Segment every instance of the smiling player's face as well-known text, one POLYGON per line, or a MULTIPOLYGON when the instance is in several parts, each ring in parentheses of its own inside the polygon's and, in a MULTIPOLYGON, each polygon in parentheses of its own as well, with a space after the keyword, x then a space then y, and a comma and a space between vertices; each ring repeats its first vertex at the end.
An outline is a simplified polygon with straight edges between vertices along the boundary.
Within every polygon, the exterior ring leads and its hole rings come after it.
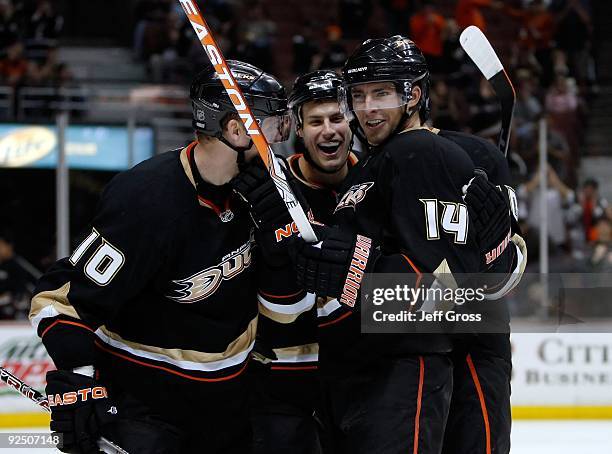
POLYGON ((351 134, 348 122, 340 112, 338 102, 334 100, 327 100, 323 101, 312 101, 305 103, 302 107, 302 121, 303 125, 297 132, 302 138, 312 160, 320 167, 330 173, 342 169, 348 157, 351 134))
POLYGON ((375 82, 355 86, 351 90, 352 107, 363 130, 369 143, 375 146, 380 144, 393 133, 401 120, 405 105, 392 82, 375 82))

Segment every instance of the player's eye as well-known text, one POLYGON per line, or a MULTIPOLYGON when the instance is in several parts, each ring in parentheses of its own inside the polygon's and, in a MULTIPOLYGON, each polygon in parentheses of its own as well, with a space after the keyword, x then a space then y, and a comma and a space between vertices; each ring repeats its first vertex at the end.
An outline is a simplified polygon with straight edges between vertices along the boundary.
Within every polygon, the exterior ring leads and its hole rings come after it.
POLYGON ((353 93, 352 96, 353 102, 357 102, 361 103, 364 102, 365 98, 365 96, 363 93, 357 92, 358 93, 353 93))

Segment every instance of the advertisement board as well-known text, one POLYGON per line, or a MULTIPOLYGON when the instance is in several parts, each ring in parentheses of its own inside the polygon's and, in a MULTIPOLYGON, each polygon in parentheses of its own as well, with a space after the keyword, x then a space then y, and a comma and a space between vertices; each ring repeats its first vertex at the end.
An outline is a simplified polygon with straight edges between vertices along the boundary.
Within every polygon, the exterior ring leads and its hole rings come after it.
POLYGON ((512 394, 513 413, 515 417, 564 418, 576 417, 587 418, 612 418, 612 333, 521 333, 512 335, 513 363, 512 394))
MULTIPOLYGON (((612 333, 521 333, 512 335, 513 361, 512 400, 514 418, 612 418, 612 333)), ((2 366, 39 390, 44 391, 45 374, 54 367, 42 344, 29 324, 25 322, 13 323, 0 323, 0 362, 2 366)), ((17 394, 14 390, 0 383, 0 427, 46 424, 48 416, 33 403, 17 394)))
MULTIPOLYGON (((126 169, 152 156, 154 152, 154 140, 152 128, 147 127, 138 127, 134 129, 133 146, 133 159, 130 164, 128 128, 119 126, 87 125, 70 125, 66 130, 66 152, 68 167, 76 169, 118 171, 126 169)), ((54 168, 57 162, 58 150, 57 127, 49 125, 4 124, 0 126, 0 167, 13 168, 27 167, 34 168, 54 168)))
MULTIPOLYGON (((55 368, 52 361, 30 324, 26 322, 12 323, 5 322, 0 324, 0 365, 11 373, 25 381, 33 387, 44 392, 46 372, 55 368)), ((0 382, 0 427, 14 427, 44 424, 49 420, 48 414, 34 403, 18 394, 15 390, 0 382)))

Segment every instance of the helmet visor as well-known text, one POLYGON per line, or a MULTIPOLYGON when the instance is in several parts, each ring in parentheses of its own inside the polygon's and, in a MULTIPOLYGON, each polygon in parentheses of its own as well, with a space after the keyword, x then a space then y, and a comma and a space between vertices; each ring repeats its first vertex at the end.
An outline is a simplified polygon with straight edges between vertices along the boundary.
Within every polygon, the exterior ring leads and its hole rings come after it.
POLYGON ((339 98, 342 111, 345 115, 351 112, 397 108, 405 105, 409 102, 409 97, 405 91, 401 92, 397 89, 396 83, 392 81, 376 81, 378 82, 353 84, 343 87, 340 91, 339 98))
POLYGON ((258 119, 260 127, 268 143, 279 143, 288 140, 291 130, 292 123, 290 114, 288 113, 282 115, 270 116, 258 119))

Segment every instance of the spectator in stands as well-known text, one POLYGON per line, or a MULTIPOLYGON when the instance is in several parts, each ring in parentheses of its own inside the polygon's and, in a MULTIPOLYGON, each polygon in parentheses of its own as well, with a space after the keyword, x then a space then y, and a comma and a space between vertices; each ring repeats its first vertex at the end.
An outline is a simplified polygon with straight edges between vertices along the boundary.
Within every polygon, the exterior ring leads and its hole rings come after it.
POLYGON ((387 18, 387 25, 388 31, 387 35, 405 34, 405 28, 414 10, 415 0, 382 0, 382 5, 385 9, 387 18))
POLYGON ((293 53, 293 64, 292 68, 294 73, 299 75, 304 74, 313 70, 313 59, 319 52, 319 50, 311 22, 306 22, 301 28, 301 32, 296 34, 292 37, 293 53))
POLYGON ((607 200, 599 195, 599 183, 594 178, 588 178, 583 184, 578 199, 581 209, 581 222, 586 242, 592 242, 597 240, 597 224, 601 219, 612 220, 612 209, 607 200))
POLYGON ((176 11, 171 11, 166 15, 165 26, 163 30, 159 48, 150 58, 150 66, 152 78, 154 82, 186 83, 185 77, 190 75, 191 71, 191 65, 187 57, 189 51, 193 42, 193 37, 192 28, 190 24, 183 20, 184 16, 181 12, 180 16, 176 11))
POLYGON ((586 83, 588 76, 588 70, 591 57, 590 52, 590 43, 593 33, 593 29, 590 4, 589 0, 555 0, 551 6, 552 10, 557 13, 556 20, 558 24, 555 36, 557 46, 567 54, 571 73, 577 80, 580 85, 586 83))
POLYGON ((24 37, 36 44, 44 44, 55 45, 63 28, 64 18, 56 12, 51 1, 47 0, 38 0, 36 8, 32 14, 27 20, 24 37))
POLYGON ((522 71, 517 74, 518 83, 517 86, 517 99, 514 114, 514 118, 518 134, 520 134, 520 128, 527 124, 532 123, 537 121, 542 113, 542 106, 536 95, 537 83, 532 74, 527 71, 522 71))
POLYGON ((443 53, 443 41, 446 24, 444 17, 438 12, 433 4, 427 1, 417 13, 413 15, 410 21, 410 26, 411 38, 419 47, 427 59, 429 69, 431 73, 437 74, 442 70, 441 66, 443 53))
POLYGON ((549 86, 552 80, 553 74, 552 54, 553 40, 555 29, 554 17, 548 10, 544 0, 532 0, 526 8, 521 9, 506 7, 504 12, 520 21, 521 27, 519 34, 519 45, 520 51, 532 54, 539 65, 541 69, 541 81, 544 86, 549 86))
POLYGON ((456 91, 449 88, 447 82, 443 79, 438 79, 433 82, 430 96, 432 108, 431 117, 436 128, 450 130, 459 130, 460 126, 457 120, 460 115, 460 108, 457 101, 456 91))
POLYGON ((241 23, 239 28, 242 32, 239 43, 237 47, 238 59, 249 62, 259 67, 265 71, 273 71, 274 58, 272 51, 272 47, 276 30, 276 24, 269 19, 270 15, 260 0, 256 0, 245 5, 244 12, 244 19, 241 23))
POLYGON ((591 271, 599 273, 608 273, 612 272, 612 221, 607 218, 601 218, 596 224, 594 228, 595 233, 592 253, 589 260, 590 270, 591 271))
POLYGON ((62 65, 59 61, 57 48, 51 48, 47 53, 45 61, 39 64, 36 63, 32 64, 28 83, 35 85, 51 85, 58 77, 62 65))
MULTIPOLYGON (((545 102, 545 107, 548 114, 549 122, 549 127, 557 131, 564 136, 570 147, 570 160, 569 164, 574 170, 579 163, 579 151, 582 134, 582 127, 579 115, 579 109, 581 106, 581 100, 576 92, 576 88, 574 80, 562 75, 558 75, 546 95, 545 102)), ((569 183, 575 188, 575 178, 569 183)))
POLYGON ((471 117, 468 123, 470 129, 474 134, 488 137, 499 133, 500 108, 498 99, 490 83, 485 78, 481 77, 477 91, 469 95, 468 100, 470 104, 470 111, 471 117))
POLYGON ((486 31, 486 22, 484 16, 481 11, 482 8, 490 8, 498 10, 503 8, 503 2, 495 0, 459 0, 456 7, 455 18, 460 29, 462 30, 473 24, 481 29, 481 30, 486 31))
POLYGON ((147 61, 153 53, 157 52, 159 46, 158 41, 163 36, 162 29, 164 20, 169 10, 168 0, 142 0, 137 4, 135 13, 136 19, 136 23, 134 27, 134 42, 133 47, 136 58, 142 61, 147 61))
POLYGON ((338 2, 339 20, 339 25, 342 31, 344 38, 350 40, 363 39, 370 18, 370 14, 372 10, 372 0, 341 0, 338 2))
POLYGON ((13 86, 18 86, 23 82, 30 72, 31 64, 24 58, 24 46, 20 41, 16 41, 8 46, 6 58, 0 60, 0 80, 5 84, 13 86))
POLYGON ((332 24, 326 28, 327 43, 325 49, 320 55, 315 57, 314 62, 317 69, 329 69, 338 72, 340 71, 348 57, 346 46, 342 40, 342 29, 338 26, 332 24))
POLYGON ((446 19, 446 23, 443 44, 443 52, 440 71, 441 73, 454 80, 459 80, 462 76, 462 67, 466 59, 466 55, 461 46, 459 38, 461 32, 455 20, 453 19, 446 19))
MULTIPOLYGON (((561 180, 553 168, 548 164, 547 169, 547 186, 546 201, 548 221, 548 236, 551 247, 551 254, 555 254, 562 248, 568 248, 568 226, 572 221, 571 216, 571 208, 575 201, 574 192, 565 184, 561 180)), ((517 193, 520 208, 519 212, 524 221, 522 225, 525 235, 529 238, 528 247, 530 242, 535 246, 538 242, 538 234, 542 219, 541 200, 539 188, 540 180, 540 172, 536 170, 529 181, 518 186, 517 193)))
MULTIPOLYGON (((575 176, 575 169, 570 168, 570 148, 565 137, 555 130, 547 127, 547 159, 549 164, 555 171, 561 180, 568 183, 574 180, 575 176)), ((517 140, 512 150, 518 152, 529 169, 537 167, 539 160, 539 124, 536 122, 529 122, 516 129, 517 140)))
POLYGON ((19 25, 12 2, 9 0, 0 0, 0 51, 4 51, 5 48, 16 40, 17 40, 20 34, 19 25))
POLYGON ((13 319, 26 319, 29 309, 29 301, 32 295, 36 279, 40 276, 40 273, 21 257, 15 253, 12 233, 6 228, 0 228, 0 320, 13 319))

